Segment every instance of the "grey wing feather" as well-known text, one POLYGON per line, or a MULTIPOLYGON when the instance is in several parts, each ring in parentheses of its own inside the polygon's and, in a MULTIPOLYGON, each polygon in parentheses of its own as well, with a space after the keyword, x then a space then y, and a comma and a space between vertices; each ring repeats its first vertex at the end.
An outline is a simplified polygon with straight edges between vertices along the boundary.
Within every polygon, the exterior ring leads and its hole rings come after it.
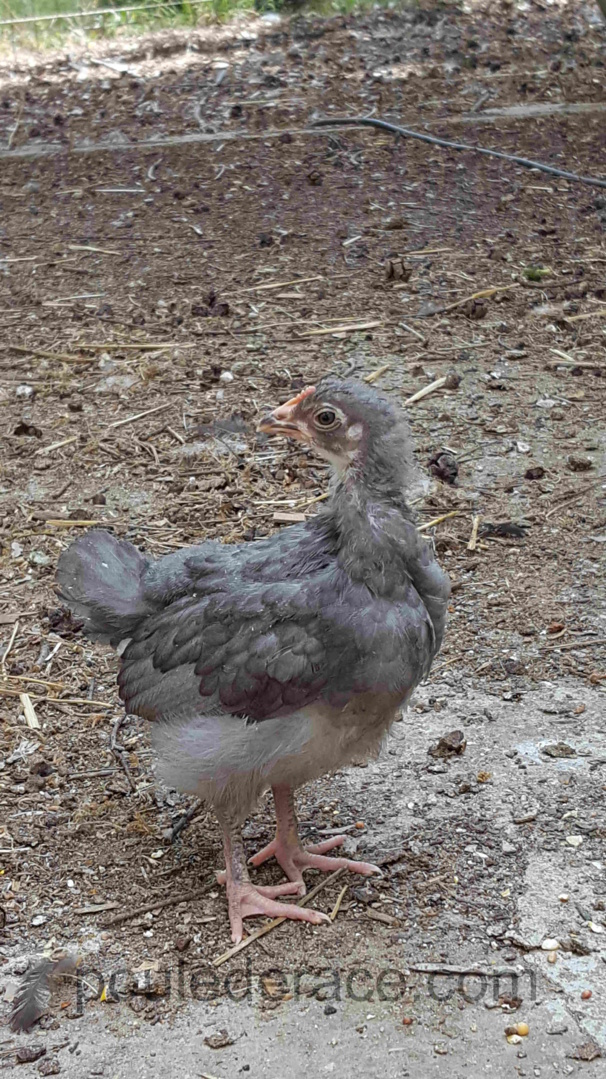
POLYGON ((76 968, 78 960, 74 957, 66 955, 55 959, 42 959, 32 965, 23 977, 14 999, 9 1022, 11 1029, 15 1032, 26 1032, 33 1026, 34 1022, 47 1011, 50 997, 52 979, 76 968))
POLYGON ((360 585, 355 585, 333 568, 311 580, 243 587, 237 592, 182 598, 142 623, 124 652, 119 680, 120 693, 128 710, 149 718, 198 712, 204 700, 224 711, 258 720, 289 713, 320 698, 339 708, 356 694, 372 690, 405 694, 424 676, 428 658, 433 652, 434 631, 422 601, 410 582, 403 587, 401 603, 378 599, 360 585))

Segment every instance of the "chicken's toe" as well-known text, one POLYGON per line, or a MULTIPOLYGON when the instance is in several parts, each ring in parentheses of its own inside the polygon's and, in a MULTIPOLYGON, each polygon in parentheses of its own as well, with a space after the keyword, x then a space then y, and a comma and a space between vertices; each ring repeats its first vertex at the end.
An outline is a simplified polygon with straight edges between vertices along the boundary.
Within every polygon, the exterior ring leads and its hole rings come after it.
POLYGON ((289 883, 273 887, 256 887, 249 882, 238 884, 228 881, 227 888, 230 921, 233 942, 237 945, 243 938, 243 918, 259 916, 305 921, 313 924, 330 923, 329 917, 322 912, 288 903, 277 902, 272 896, 285 894, 298 886, 289 883))
POLYGON ((382 875, 381 869, 374 864, 351 859, 325 856, 326 852, 342 845, 346 837, 342 835, 335 836, 318 844, 307 847, 303 847, 298 840, 290 837, 286 838, 278 834, 268 845, 249 859, 249 864, 257 866, 274 856, 290 881, 297 884, 300 895, 304 895, 306 890, 303 878, 303 870, 314 869, 324 872, 333 872, 341 868, 365 876, 382 875))

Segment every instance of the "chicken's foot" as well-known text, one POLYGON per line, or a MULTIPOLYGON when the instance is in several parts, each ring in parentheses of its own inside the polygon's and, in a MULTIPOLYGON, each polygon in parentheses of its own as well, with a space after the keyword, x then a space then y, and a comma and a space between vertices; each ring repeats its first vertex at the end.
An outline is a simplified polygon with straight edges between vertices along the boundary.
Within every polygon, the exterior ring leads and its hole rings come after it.
POLYGON ((239 824, 226 816, 219 816, 223 834, 226 870, 216 874, 219 883, 226 885, 230 921, 233 942, 237 944, 243 939, 243 918, 259 915, 272 918, 279 917, 306 921, 316 924, 326 921, 330 921, 326 914, 290 903, 281 903, 276 901, 276 897, 300 892, 297 882, 284 883, 276 886, 256 886, 250 881, 239 824))
POLYGON ((271 857, 275 857, 290 881, 298 884, 299 895, 304 895, 306 891, 303 875, 304 869, 315 869, 325 872, 332 872, 341 868, 366 876, 376 874, 381 875, 381 870, 373 864, 339 857, 325 857, 327 852, 342 845, 346 837, 342 835, 336 835, 321 843, 304 848, 300 841, 292 788, 285 786, 274 786, 272 790, 275 804, 277 825, 276 836, 268 845, 249 859, 249 864, 259 866, 271 857))

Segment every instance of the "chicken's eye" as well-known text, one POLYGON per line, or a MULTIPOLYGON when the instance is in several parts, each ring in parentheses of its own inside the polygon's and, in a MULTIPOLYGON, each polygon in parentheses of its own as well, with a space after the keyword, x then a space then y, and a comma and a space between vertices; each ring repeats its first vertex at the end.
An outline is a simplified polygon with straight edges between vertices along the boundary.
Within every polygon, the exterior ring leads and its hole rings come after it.
POLYGON ((338 418, 334 410, 325 408, 317 412, 314 417, 316 425, 324 429, 332 428, 338 424, 338 418))

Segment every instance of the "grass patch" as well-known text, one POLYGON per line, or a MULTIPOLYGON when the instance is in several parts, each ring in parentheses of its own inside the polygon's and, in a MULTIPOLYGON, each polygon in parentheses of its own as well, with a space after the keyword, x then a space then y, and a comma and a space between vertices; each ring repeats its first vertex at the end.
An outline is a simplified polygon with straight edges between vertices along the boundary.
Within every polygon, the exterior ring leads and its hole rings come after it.
MULTIPOLYGON (((376 6, 376 0, 273 0, 177 0, 173 3, 163 0, 0 0, 0 22, 35 18, 41 21, 16 22, 12 25, 0 25, 0 50, 13 47, 40 50, 65 45, 69 39, 81 42, 114 37, 119 34, 142 32, 167 28, 187 28, 206 23, 226 20, 240 12, 281 12, 288 14, 305 11, 322 15, 343 14, 356 9, 363 10, 376 6), (83 12, 88 14, 69 18, 70 14, 83 12)), ((378 0, 390 8, 410 6, 416 0, 378 0)))
POLYGON ((41 21, 18 22, 13 25, 0 25, 0 48, 8 46, 39 49, 51 48, 63 44, 70 37, 82 42, 112 37, 127 30, 144 31, 165 28, 192 27, 203 21, 229 15, 240 10, 254 10, 254 0, 181 0, 171 3, 166 0, 0 0, 0 22, 35 18, 41 21), (65 17, 84 12, 88 13, 79 17, 65 17))

